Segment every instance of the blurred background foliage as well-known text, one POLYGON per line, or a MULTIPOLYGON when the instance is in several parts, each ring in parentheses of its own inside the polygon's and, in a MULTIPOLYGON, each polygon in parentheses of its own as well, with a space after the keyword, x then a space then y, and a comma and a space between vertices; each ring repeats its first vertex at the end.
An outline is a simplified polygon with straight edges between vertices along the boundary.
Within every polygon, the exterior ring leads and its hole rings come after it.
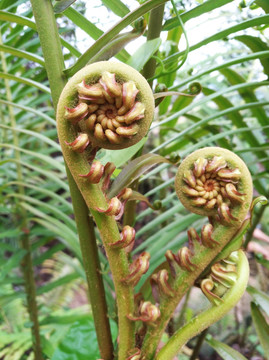
MULTIPOLYGON (((33 359, 30 330, 31 326, 26 309, 24 285, 20 264, 25 252, 18 243, 22 227, 30 239, 36 281, 43 350, 48 359, 59 360, 72 351, 78 359, 98 359, 98 351, 91 313, 87 297, 87 289, 62 155, 57 139, 54 113, 40 44, 29 1, 1 0, 0 11, 0 215, 0 360, 33 359), (76 340, 70 345, 70 336, 76 340)), ((97 156, 104 164, 111 159, 117 165, 117 174, 137 152, 154 153, 173 159, 178 156, 182 158, 196 149, 206 146, 220 146, 233 151, 243 158, 252 173, 256 195, 269 195, 269 123, 268 119, 269 91, 269 5, 267 0, 234 1, 230 0, 176 0, 177 17, 170 1, 165 6, 161 37, 147 42, 147 29, 142 36, 127 37, 111 55, 143 72, 144 66, 153 55, 156 62, 156 70, 149 80, 157 91, 161 86, 167 91, 184 93, 165 97, 156 110, 156 115, 144 147, 143 142, 133 148, 114 152, 102 150, 97 156)), ((200 352, 200 359, 217 359, 216 350, 223 359, 238 359, 238 350, 247 359, 269 359, 268 336, 269 298, 268 294, 269 254, 269 208, 258 206, 246 239, 251 268, 250 286, 246 295, 234 311, 210 329, 200 352)), ((136 205, 137 213, 133 220, 137 234, 134 254, 146 249, 151 255, 149 274, 164 260, 164 253, 167 249, 176 250, 187 241, 186 231, 191 225, 199 231, 205 222, 204 218, 187 213, 176 197, 173 185, 176 166, 160 163, 138 178, 138 190, 153 202, 161 200, 161 209, 154 211, 142 202, 136 205)), ((53 1, 67 69, 101 36, 131 11, 142 5, 143 1, 128 0, 78 1, 53 1)), ((176 328, 200 309, 202 303, 207 304, 195 288, 186 296, 170 324, 171 330, 176 328)), ((117 333, 115 322, 116 316, 112 282, 106 258, 97 232, 99 251, 114 339, 117 333)), ((196 338, 185 347, 180 359, 194 359, 191 349, 195 348, 196 338)), ((124 31, 129 33, 135 25, 130 22, 124 31)), ((147 24, 150 17, 146 13, 143 24, 147 24)), ((137 291, 143 284, 142 280, 137 286, 137 291)))

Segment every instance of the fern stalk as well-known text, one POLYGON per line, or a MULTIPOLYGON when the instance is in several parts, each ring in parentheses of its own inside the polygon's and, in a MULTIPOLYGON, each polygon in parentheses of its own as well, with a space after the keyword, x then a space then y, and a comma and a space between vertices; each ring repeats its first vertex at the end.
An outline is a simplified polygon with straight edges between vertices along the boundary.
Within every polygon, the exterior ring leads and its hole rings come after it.
MULTIPOLYGON (((27 303, 27 308, 32 325, 31 330, 33 342, 33 347, 35 356, 35 360, 42 360, 43 358, 42 354, 38 318, 38 310, 36 298, 36 290, 31 252, 30 238, 28 226, 27 213, 25 209, 18 204, 19 214, 21 223, 20 228, 21 232, 20 239, 20 248, 26 251, 21 263, 21 267, 24 279, 27 303)), ((19 140, 16 130, 16 121, 14 112, 12 106, 8 105, 8 111, 12 132, 13 144, 17 149, 19 146, 19 140)), ((19 183, 23 183, 23 177, 20 152, 19 150, 14 150, 14 154, 16 161, 17 179, 19 183)), ((8 79, 5 79, 5 83, 6 97, 9 102, 12 102, 12 94, 8 79)), ((7 64, 3 52, 1 52, 1 56, 2 66, 4 73, 7 73, 7 64)), ((25 196, 25 190, 22 185, 18 185, 18 191, 20 195, 25 196)), ((0 45, 2 45, 2 37, 0 32, 0 45)))
MULTIPOLYGON (((74 211, 83 257, 84 264, 88 282, 91 303, 95 305, 92 307, 98 342, 101 355, 104 360, 110 360, 113 356, 113 347, 109 323, 107 315, 107 307, 102 279, 99 272, 100 266, 98 257, 96 256, 97 252, 95 241, 93 234, 93 225, 88 216, 88 208, 67 166, 66 168, 74 211), (95 279, 94 288, 90 285, 93 284, 92 279, 95 279), (94 251, 89 250, 94 248, 94 251)), ((39 35, 52 95, 54 107, 56 109, 59 97, 63 88, 67 81, 67 79, 63 72, 64 68, 64 63, 59 36, 51 1, 47 0, 31 0, 32 7, 39 35)))
MULTIPOLYGON (((150 13, 148 29, 147 37, 147 41, 149 41, 160 37, 161 29, 162 31, 162 20, 163 22, 164 9, 165 5, 163 4, 153 9, 150 13)), ((143 71, 143 75, 148 79, 154 76, 156 68, 156 60, 155 58, 151 58, 145 65, 143 71)), ((152 85, 152 80, 150 84, 152 85)))

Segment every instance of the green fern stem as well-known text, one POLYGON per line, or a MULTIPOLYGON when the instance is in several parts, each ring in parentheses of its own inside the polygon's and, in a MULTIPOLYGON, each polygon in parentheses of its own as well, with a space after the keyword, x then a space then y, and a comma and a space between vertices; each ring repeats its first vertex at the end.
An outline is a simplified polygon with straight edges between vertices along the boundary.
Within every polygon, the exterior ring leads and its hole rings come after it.
MULTIPOLYGON (((210 239, 214 239, 211 244, 194 242, 194 248, 191 253, 187 256, 191 263, 191 268, 187 269, 181 266, 175 277, 171 282, 171 287, 174 291, 173 297, 167 297, 162 300, 160 306, 161 317, 156 322, 154 327, 149 328, 144 340, 142 348, 142 353, 146 360, 152 360, 164 331, 179 302, 198 277, 202 274, 207 267, 216 261, 226 257, 233 251, 237 250, 242 245, 242 236, 236 236, 240 231, 251 205, 252 195, 252 181, 248 169, 244 163, 238 156, 227 150, 221 148, 213 147, 198 150, 187 157, 182 163, 179 168, 176 179, 176 190, 182 204, 189 210, 195 213, 209 217, 211 221, 213 230, 210 239), (206 159, 207 163, 219 161, 221 167, 225 161, 226 167, 223 173, 232 174, 240 173, 240 180, 238 180, 238 191, 242 196, 243 201, 232 201, 230 208, 227 212, 227 222, 220 218, 221 210, 217 209, 217 205, 210 208, 205 202, 201 200, 202 196, 198 195, 198 201, 193 195, 195 194, 194 189, 190 190, 196 167, 198 173, 201 159, 206 159), (234 246, 232 239, 236 240, 234 246), (232 217, 229 220, 229 213, 232 217), (187 195, 191 192, 192 196, 187 195), (201 205, 204 202, 205 206, 201 205)), ((216 190, 220 186, 216 183, 216 190)), ((225 187, 225 182, 221 182, 225 187)), ((222 213, 226 216, 226 212, 222 213)))
MULTIPOLYGON (((152 10, 151 10, 149 18, 148 30, 147 35, 147 41, 154 39, 159 37, 162 29, 162 25, 165 5, 161 5, 156 8, 152 10)), ((151 58, 145 65, 143 71, 143 75, 148 79, 154 76, 156 68, 156 60, 155 58, 151 58)), ((152 81, 150 84, 152 85, 152 81)))
POLYGON ((160 351, 157 355, 156 360, 169 360, 173 359, 183 346, 189 340, 211 325, 219 320, 234 307, 243 295, 247 285, 249 276, 249 265, 246 256, 242 250, 238 250, 237 276, 237 279, 235 283, 222 298, 223 302, 219 305, 213 305, 205 311, 199 314, 188 323, 180 329, 170 338, 168 342, 160 351))

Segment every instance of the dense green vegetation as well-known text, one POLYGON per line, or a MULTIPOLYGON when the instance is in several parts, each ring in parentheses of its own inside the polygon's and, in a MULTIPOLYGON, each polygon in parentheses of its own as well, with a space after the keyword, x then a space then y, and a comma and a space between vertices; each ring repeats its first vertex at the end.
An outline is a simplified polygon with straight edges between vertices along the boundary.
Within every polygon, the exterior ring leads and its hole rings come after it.
MULTIPOLYGON (((199 233, 207 218, 186 211, 176 196, 174 182, 178 162, 196 150, 208 146, 218 146, 232 151, 243 159, 250 171, 253 179, 255 197, 269 195, 269 149, 268 145, 269 127, 268 116, 269 94, 269 8, 267 0, 244 1, 220 0, 184 0, 172 2, 161 0, 140 1, 103 0, 99 2, 63 0, 57 1, 45 0, 19 1, 1 0, 0 5, 0 242, 0 360, 41 359, 33 350, 32 334, 39 332, 43 357, 50 360, 71 359, 68 354, 79 360, 95 360, 100 357, 94 325, 92 308, 89 304, 87 283, 78 236, 81 230, 77 230, 64 161, 57 138, 55 110, 60 93, 66 81, 88 63, 115 58, 141 72, 160 96, 156 101, 156 114, 147 138, 130 148, 115 151, 100 149, 96 158, 104 165, 110 161, 117 167, 112 178, 119 176, 110 189, 112 198, 124 187, 130 186, 141 194, 139 202, 129 201, 126 206, 122 224, 131 224, 136 229, 136 240, 132 255, 147 251, 151 256, 147 277, 165 260, 164 253, 169 249, 175 252, 188 241, 187 230, 193 226, 199 233), (144 163, 127 163, 144 154, 144 163), (39 327, 34 323, 38 307, 39 327), (36 286, 36 299, 29 295, 36 286), (55 28, 53 9, 57 24, 55 28)), ((220 321, 190 341, 177 358, 194 360, 200 351, 200 359, 253 359, 269 359, 268 337, 269 297, 268 275, 269 261, 268 236, 269 232, 268 207, 259 204, 255 207, 252 223, 248 229, 243 247, 247 250, 251 268, 250 282, 245 295, 237 307, 220 321)), ((162 340, 166 342, 168 337, 185 322, 207 305, 207 300, 197 288, 193 288, 186 295, 174 315, 162 340)), ((103 279, 113 341, 115 346, 117 335, 117 311, 112 278, 97 228, 91 236, 97 241, 101 272, 103 279)), ((77 211, 85 212, 85 203, 77 196, 77 211)), ((143 291, 144 277, 136 286, 136 292, 143 291)), ((69 178, 72 195, 77 192, 69 178)))

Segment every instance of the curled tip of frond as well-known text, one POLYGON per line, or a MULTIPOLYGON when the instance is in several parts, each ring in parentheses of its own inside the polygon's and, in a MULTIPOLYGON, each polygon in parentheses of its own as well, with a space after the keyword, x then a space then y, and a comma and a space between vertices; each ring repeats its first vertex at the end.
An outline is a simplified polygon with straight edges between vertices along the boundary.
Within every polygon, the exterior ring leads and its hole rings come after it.
POLYGON ((83 119, 88 115, 88 108, 87 104, 83 103, 79 103, 76 107, 72 108, 65 106, 65 118, 70 121, 71 121, 72 124, 76 124, 77 123, 83 119))
POLYGON ((151 282, 155 282, 157 285, 161 294, 164 295, 166 295, 170 297, 174 295, 175 293, 170 284, 169 283, 169 275, 167 270, 165 269, 161 269, 157 274, 153 274, 151 277, 151 282))
POLYGON ((102 190, 105 191, 108 189, 110 182, 111 177, 116 168, 115 164, 111 162, 107 162, 104 168, 104 177, 102 186, 102 190))
POLYGON ((191 259, 192 255, 191 251, 188 247, 184 247, 180 249, 176 255, 170 250, 167 250, 165 254, 166 258, 171 270, 172 275, 175 276, 177 269, 178 266, 185 270, 189 271, 190 272, 197 266, 191 262, 191 259))
POLYGON ((150 255, 148 252, 142 252, 137 259, 133 261, 129 268, 129 274, 124 278, 122 280, 124 283, 135 286, 138 282, 142 276, 142 275, 146 273, 149 267, 149 263, 150 255))
POLYGON ((138 312, 137 316, 132 314, 127 315, 128 318, 133 321, 142 321, 150 325, 153 325, 155 321, 159 318, 161 314, 159 308, 155 305, 148 301, 141 301, 138 311, 138 312))
POLYGON ((248 169, 242 160, 236 155, 230 151, 225 149, 215 147, 209 148, 209 147, 196 151, 187 157, 180 165, 177 173, 175 185, 177 194, 183 205, 194 213, 211 217, 225 225, 229 225, 233 226, 233 221, 243 221, 246 215, 252 198, 252 181, 248 169))
POLYGON ((125 225, 127 226, 124 226, 120 235, 121 239, 116 242, 108 244, 112 247, 117 248, 124 248, 129 247, 134 244, 135 238, 135 229, 129 226, 129 225, 125 225))
POLYGON ((99 183, 104 173, 104 167, 101 163, 101 162, 97 160, 93 162, 88 173, 84 175, 82 174, 79 175, 80 177, 85 178, 90 182, 94 184, 95 184, 99 183))
POLYGON ((216 305, 218 305, 223 301, 221 298, 225 293, 228 289, 235 285, 238 277, 237 270, 237 266, 239 259, 237 251, 232 253, 225 259, 221 260, 221 262, 215 263, 211 268, 211 272, 208 278, 202 280, 201 284, 201 288, 203 292, 209 300, 211 302, 216 305))
POLYGON ((109 216, 116 216, 120 214, 122 210, 122 204, 120 200, 116 197, 113 197, 109 202, 108 208, 106 209, 96 208, 97 211, 101 213, 103 213, 109 216))
POLYGON ((87 134, 81 134, 72 142, 66 142, 65 140, 66 145, 67 145, 74 151, 79 153, 83 153, 85 149, 86 149, 90 142, 90 141, 87 134))
POLYGON ((207 224, 203 226, 201 232, 201 236, 202 244, 206 247, 212 248, 214 245, 214 244, 218 245, 218 242, 216 241, 212 238, 213 230, 213 225, 211 224, 207 224))
POLYGON ((105 61, 89 65, 82 69, 69 80, 62 93, 58 104, 57 119, 62 128, 67 120, 76 125, 73 130, 86 131, 93 145, 103 148, 110 149, 119 149, 126 148, 136 143, 144 137, 147 133, 154 114, 154 100, 152 91, 146 80, 139 72, 127 65, 105 61))
POLYGON ((131 355, 125 360, 142 360, 141 357, 141 350, 137 348, 132 349, 129 353, 130 354, 131 352, 131 355))
POLYGON ((210 302, 215 305, 220 305, 223 301, 220 297, 212 292, 213 288, 214 290, 215 285, 213 280, 209 278, 205 279, 203 279, 201 283, 201 289, 210 302))
POLYGON ((120 200, 125 201, 129 200, 132 195, 133 191, 131 188, 124 188, 124 189, 120 191, 120 192, 117 196, 120 200))
POLYGON ((193 95, 197 95, 202 91, 202 87, 200 83, 198 82, 194 82, 190 84, 189 87, 189 94, 193 95))

